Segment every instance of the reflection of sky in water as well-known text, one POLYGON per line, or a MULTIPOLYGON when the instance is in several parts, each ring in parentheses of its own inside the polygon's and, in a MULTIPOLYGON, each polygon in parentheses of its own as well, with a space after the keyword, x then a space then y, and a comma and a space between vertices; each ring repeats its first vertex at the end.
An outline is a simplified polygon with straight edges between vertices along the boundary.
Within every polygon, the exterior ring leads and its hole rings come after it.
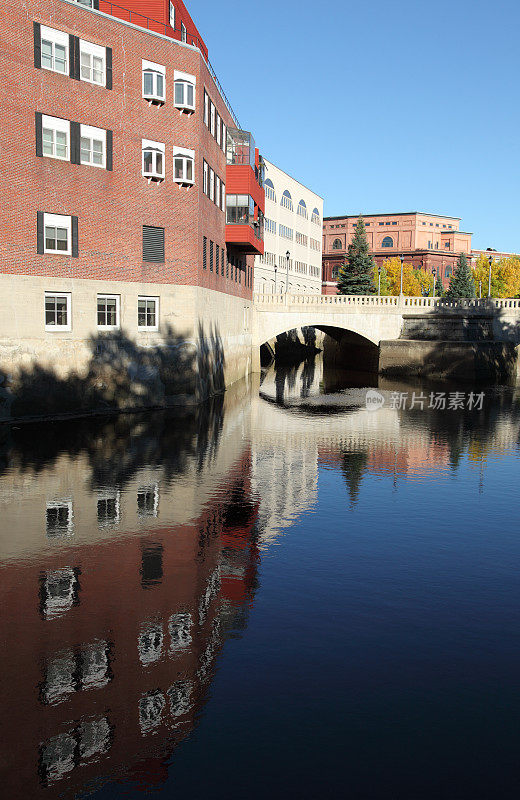
POLYGON ((0 611, 4 634, 2 708, 11 733, 4 743, 1 776, 7 797, 81 796, 88 789, 95 798, 140 797, 143 789, 194 797, 248 797, 321 796, 324 784, 335 795, 415 798, 451 796, 509 796, 518 746, 517 666, 519 657, 520 599, 517 569, 520 553, 515 514, 519 470, 519 400, 515 389, 488 390, 480 412, 391 408, 392 392, 430 391, 428 387, 378 382, 385 401, 377 411, 366 411, 364 382, 324 374, 317 362, 265 373, 259 391, 243 384, 187 415, 153 414, 3 430, 0 448, 0 572, 0 611))

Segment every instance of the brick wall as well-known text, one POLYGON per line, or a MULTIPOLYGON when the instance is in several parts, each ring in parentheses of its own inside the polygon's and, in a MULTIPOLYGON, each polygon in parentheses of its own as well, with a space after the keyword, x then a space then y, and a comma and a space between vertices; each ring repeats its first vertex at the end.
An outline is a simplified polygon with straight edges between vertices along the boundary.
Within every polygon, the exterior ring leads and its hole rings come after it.
POLYGON ((252 296, 242 274, 241 284, 202 267, 202 241, 204 236, 225 250, 225 214, 202 193, 202 166, 203 158, 225 180, 225 156, 203 123, 203 95, 205 86, 226 125, 234 125, 201 55, 197 50, 62 0, 32 0, 22 6, 13 0, 7 0, 4 8, 7 21, 0 34, 0 64, 5 78, 0 87, 0 166, 2 177, 2 214, 4 242, 0 255, 0 272, 10 274, 198 285, 246 298, 252 296), (34 66, 33 20, 113 50, 113 86, 111 90, 34 66), (36 156, 35 141, 35 116, 37 112, 113 131, 113 171, 36 156), (37 211, 78 216, 79 257, 37 253, 36 238, 37 211), (163 106, 151 105, 142 97, 142 58, 166 65, 166 101, 163 106), (165 182, 149 184, 142 174, 141 140, 145 138, 165 143, 165 182), (173 69, 196 75, 196 109, 194 114, 183 113, 173 105, 173 69), (142 262, 142 225, 165 227, 165 264, 142 262), (195 150, 195 185, 189 188, 173 183, 173 146, 195 150))

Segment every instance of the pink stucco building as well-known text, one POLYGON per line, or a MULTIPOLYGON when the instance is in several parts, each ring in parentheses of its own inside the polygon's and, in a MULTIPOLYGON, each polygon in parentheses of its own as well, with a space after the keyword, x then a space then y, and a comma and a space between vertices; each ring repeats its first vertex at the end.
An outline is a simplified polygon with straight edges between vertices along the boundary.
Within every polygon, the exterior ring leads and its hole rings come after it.
MULTIPOLYGON (((417 212, 390 214, 371 214, 363 215, 366 227, 366 232, 371 251, 377 263, 382 263, 385 259, 403 255, 406 263, 411 263, 416 268, 422 268, 432 274, 433 268, 447 287, 459 254, 463 252, 471 256, 471 233, 460 231, 460 218, 417 212)), ((323 286, 322 290, 324 294, 336 294, 337 271, 343 262, 354 234, 358 216, 325 217, 323 223, 323 286)))

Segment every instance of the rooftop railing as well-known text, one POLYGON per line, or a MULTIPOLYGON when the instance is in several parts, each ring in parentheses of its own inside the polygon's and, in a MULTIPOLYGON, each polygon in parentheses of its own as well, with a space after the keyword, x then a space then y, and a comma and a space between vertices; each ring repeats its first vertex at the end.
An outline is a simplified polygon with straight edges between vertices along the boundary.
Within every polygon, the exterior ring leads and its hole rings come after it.
POLYGON ((174 27, 168 24, 162 23, 147 16, 124 7, 109 0, 99 0, 99 9, 94 9, 90 6, 75 0, 64 0, 72 4, 88 10, 95 10, 121 20, 138 26, 147 30, 179 41, 195 47, 200 51, 227 109, 231 116, 237 128, 241 128, 239 121, 225 93, 213 67, 206 53, 206 47, 204 42, 199 36, 189 33, 184 29, 174 27))

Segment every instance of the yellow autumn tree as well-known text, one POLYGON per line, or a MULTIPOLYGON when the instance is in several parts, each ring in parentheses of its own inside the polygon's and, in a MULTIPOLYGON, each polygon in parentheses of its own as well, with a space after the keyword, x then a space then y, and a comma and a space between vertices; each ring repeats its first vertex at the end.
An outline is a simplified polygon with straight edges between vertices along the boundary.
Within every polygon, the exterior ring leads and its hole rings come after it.
MULTIPOLYGON (((414 270, 411 264, 404 263, 403 268, 403 294, 409 296, 421 296, 428 285, 428 278, 430 287, 431 287, 432 278, 426 272, 419 270, 414 270)), ((394 295, 400 295, 401 263, 399 258, 395 257, 387 259, 382 263, 385 270, 389 289, 389 294, 394 295)))
MULTIPOLYGON (((520 293, 520 256, 513 256, 501 259, 492 262, 491 267, 491 296, 498 298, 509 298, 518 296, 520 293)), ((474 269, 475 286, 479 294, 479 285, 481 284, 482 297, 488 297, 489 281, 489 257, 482 253, 477 260, 474 269)))

